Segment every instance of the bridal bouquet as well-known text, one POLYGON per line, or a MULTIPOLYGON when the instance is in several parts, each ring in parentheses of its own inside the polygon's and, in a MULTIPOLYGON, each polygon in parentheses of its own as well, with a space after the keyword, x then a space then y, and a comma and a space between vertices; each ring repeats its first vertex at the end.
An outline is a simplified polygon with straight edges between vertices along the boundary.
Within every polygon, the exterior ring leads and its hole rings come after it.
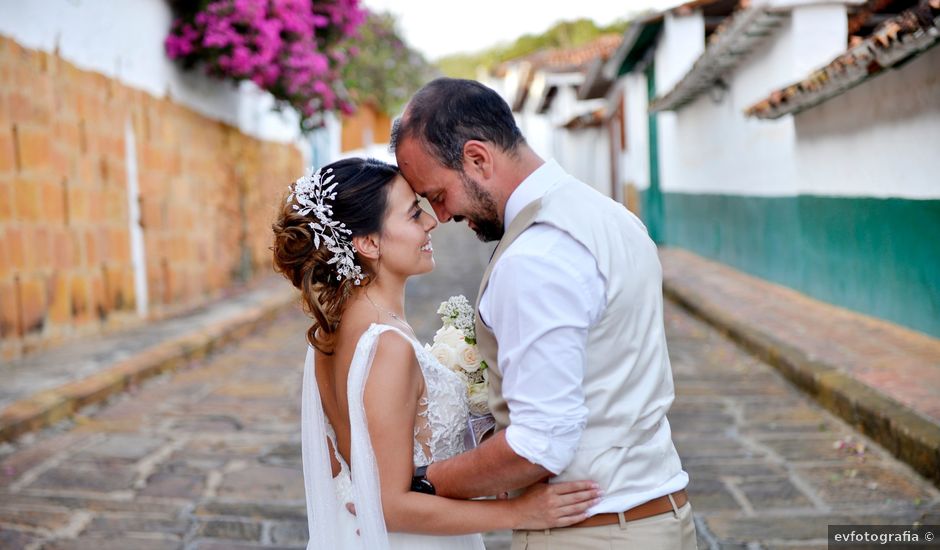
POLYGON ((436 332, 432 344, 427 346, 428 350, 441 364, 460 375, 466 386, 471 415, 470 425, 473 441, 472 446, 478 445, 484 433, 493 427, 495 423, 488 407, 488 372, 486 363, 482 359, 476 346, 474 316, 473 308, 464 295, 456 295, 442 303, 437 312, 441 315, 443 326, 436 332))

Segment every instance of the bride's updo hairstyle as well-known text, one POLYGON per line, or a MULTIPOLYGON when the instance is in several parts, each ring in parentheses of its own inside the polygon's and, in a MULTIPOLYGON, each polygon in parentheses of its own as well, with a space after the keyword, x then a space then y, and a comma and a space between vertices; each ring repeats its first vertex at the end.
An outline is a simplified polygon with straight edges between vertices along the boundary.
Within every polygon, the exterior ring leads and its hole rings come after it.
MULTIPOLYGON (((328 248, 329 244, 312 225, 322 221, 313 212, 303 213, 299 211, 293 191, 272 227, 274 234, 273 254, 275 270, 284 275, 301 292, 303 308, 315 321, 307 332, 307 341, 322 353, 333 354, 335 335, 345 302, 357 284, 356 277, 340 276, 336 253, 328 248)), ((344 224, 348 233, 341 236, 339 244, 347 247, 355 257, 355 264, 362 270, 360 286, 368 285, 373 276, 371 267, 356 253, 351 241, 352 237, 380 233, 387 206, 390 185, 399 173, 397 167, 374 159, 349 158, 337 161, 321 168, 319 172, 325 181, 328 176, 333 176, 332 181, 322 185, 337 184, 332 191, 336 197, 322 201, 332 209, 329 220, 344 224)))

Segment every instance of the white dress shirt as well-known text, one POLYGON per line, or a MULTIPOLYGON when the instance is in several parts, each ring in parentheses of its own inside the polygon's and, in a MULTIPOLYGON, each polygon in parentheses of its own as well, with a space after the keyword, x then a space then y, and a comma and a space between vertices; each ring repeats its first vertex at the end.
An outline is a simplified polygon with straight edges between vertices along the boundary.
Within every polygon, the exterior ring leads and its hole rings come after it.
MULTIPOLYGON (((582 385, 585 366, 588 330, 600 317, 606 305, 605 282, 591 253, 567 233, 549 224, 534 224, 523 232, 494 264, 488 285, 480 301, 480 315, 483 322, 492 329, 498 342, 498 366, 503 375, 502 394, 508 405, 511 417, 505 438, 514 452, 556 474, 565 469, 574 456, 588 415, 582 385)), ((506 228, 525 206, 547 193, 563 180, 565 173, 555 161, 548 161, 526 178, 511 195, 506 205, 504 224, 506 228)))

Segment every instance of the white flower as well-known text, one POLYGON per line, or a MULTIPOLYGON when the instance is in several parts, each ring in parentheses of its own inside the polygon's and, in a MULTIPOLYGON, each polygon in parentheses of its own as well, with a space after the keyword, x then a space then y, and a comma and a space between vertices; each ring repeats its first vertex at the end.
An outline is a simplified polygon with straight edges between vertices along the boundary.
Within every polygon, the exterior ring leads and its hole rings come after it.
POLYGON ((441 315, 444 326, 451 326, 455 327, 463 332, 466 338, 471 340, 475 340, 475 316, 473 307, 463 295, 451 296, 447 301, 441 303, 437 313, 441 315))
POLYGON ((464 343, 456 348, 459 359, 461 368, 470 374, 480 369, 480 357, 477 349, 475 345, 472 345, 464 343))
POLYGON ((469 386, 468 391, 468 397, 469 407, 472 413, 481 415, 489 413, 488 400, 488 390, 486 384, 474 384, 469 386))
POLYGON ((455 349, 451 346, 445 343, 436 343, 430 348, 430 353, 443 365, 449 369, 454 370, 459 364, 459 357, 455 349))
POLYGON ((452 326, 444 326, 435 333, 434 340, 434 344, 442 343, 456 349, 462 344, 466 344, 464 334, 459 330, 452 326))

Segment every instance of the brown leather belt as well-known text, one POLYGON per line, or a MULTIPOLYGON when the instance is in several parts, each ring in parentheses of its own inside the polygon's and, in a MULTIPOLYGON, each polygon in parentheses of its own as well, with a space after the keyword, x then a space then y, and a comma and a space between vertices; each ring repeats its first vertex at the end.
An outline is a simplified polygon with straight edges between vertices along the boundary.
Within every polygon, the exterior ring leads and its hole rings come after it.
MULTIPOLYGON (((634 521, 673 511, 673 507, 669 499, 669 494, 639 505, 623 512, 624 520, 629 521, 634 521)), ((590 517, 583 521, 569 526, 569 528, 584 527, 591 527, 616 524, 620 521, 618 513, 601 513, 590 517)), ((688 501, 687 491, 683 489, 671 494, 677 508, 682 508, 688 501)))

